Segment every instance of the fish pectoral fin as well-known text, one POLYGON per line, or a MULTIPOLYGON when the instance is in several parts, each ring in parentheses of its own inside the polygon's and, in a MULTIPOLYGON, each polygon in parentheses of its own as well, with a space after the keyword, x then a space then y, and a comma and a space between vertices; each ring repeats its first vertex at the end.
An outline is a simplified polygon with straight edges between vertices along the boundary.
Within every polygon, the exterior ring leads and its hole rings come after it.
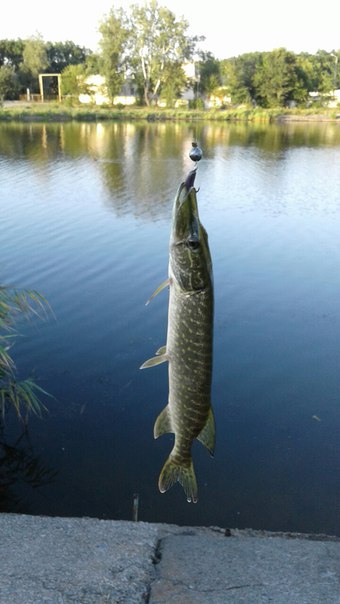
POLYGON ((210 408, 208 418, 205 425, 197 437, 197 438, 209 451, 212 457, 214 453, 215 443, 215 421, 212 408, 210 408))
POLYGON ((167 354, 166 353, 166 345, 161 347, 156 351, 156 356, 163 355, 167 354))
POLYGON ((162 434, 169 433, 173 432, 169 408, 169 405, 167 405, 158 416, 155 423, 154 428, 154 437, 155 439, 162 435, 162 434))
POLYGON ((148 305, 155 296, 159 293, 165 288, 170 285, 170 278, 169 278, 166 280, 155 290, 147 301, 145 305, 148 305))
POLYGON ((156 356, 151 358, 146 361, 141 365, 140 369, 143 369, 155 366, 165 362, 169 360, 167 355, 163 354, 163 355, 156 356))

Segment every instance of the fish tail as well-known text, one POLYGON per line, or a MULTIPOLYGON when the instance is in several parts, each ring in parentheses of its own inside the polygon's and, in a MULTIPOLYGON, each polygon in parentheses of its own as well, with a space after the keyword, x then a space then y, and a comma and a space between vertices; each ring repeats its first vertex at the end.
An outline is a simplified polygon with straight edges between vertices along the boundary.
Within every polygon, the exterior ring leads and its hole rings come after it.
POLYGON ((197 483, 194 469, 192 459, 190 459, 189 465, 184 465, 173 459, 171 454, 164 465, 160 475, 158 484, 160 492, 163 493, 170 489, 177 481, 181 484, 185 492, 188 502, 197 503, 197 483))

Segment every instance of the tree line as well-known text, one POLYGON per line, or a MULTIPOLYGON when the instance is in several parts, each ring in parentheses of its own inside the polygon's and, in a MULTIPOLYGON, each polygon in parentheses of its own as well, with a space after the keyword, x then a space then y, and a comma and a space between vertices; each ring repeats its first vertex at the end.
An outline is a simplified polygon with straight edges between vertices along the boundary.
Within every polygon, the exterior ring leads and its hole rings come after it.
MULTIPOLYGON (((284 106, 290 104, 305 105, 309 98, 309 93, 317 91, 321 95, 330 95, 334 89, 339 88, 338 61, 340 50, 329 52, 320 49, 316 54, 302 53, 296 54, 282 47, 269 52, 254 52, 218 61, 211 53, 203 53, 198 46, 205 37, 188 35, 189 23, 183 18, 179 18, 167 8, 160 6, 156 0, 152 0, 144 6, 132 5, 128 10, 112 8, 99 25, 100 37, 100 49, 98 53, 70 42, 45 42, 40 35, 24 40, 0 40, 0 98, 16 98, 28 88, 33 92, 38 92, 38 73, 62 73, 62 94, 76 97, 83 92, 88 92, 86 80, 90 74, 100 74, 105 77, 106 89, 111 100, 120 93, 123 85, 128 82, 141 104, 149 105, 154 99, 163 99, 171 106, 189 87, 194 88, 196 99, 213 95, 228 98, 233 105, 246 104, 263 107, 284 106), (195 74, 188 75, 184 65, 195 63, 195 74)), ((55 85, 55 81, 50 81, 50 87, 55 85)))

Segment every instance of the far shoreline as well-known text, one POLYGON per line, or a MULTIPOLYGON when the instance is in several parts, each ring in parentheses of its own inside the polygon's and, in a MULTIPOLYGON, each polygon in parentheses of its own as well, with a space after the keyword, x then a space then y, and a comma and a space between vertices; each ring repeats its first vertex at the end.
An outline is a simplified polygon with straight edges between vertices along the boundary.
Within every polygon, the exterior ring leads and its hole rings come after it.
POLYGON ((313 108, 305 109, 296 108, 292 109, 274 108, 270 109, 242 107, 223 109, 163 109, 152 107, 126 107, 122 108, 91 106, 72 106, 52 102, 40 103, 31 103, 19 101, 6 101, 0 109, 0 122, 53 122, 86 121, 90 122, 107 121, 140 121, 155 122, 178 121, 201 121, 259 123, 314 122, 340 122, 340 109, 313 108))

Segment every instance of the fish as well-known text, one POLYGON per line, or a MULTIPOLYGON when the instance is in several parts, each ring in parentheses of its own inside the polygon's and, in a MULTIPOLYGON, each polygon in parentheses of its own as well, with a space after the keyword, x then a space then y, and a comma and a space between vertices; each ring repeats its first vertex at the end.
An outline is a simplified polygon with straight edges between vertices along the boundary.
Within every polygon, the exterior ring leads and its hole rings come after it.
POLYGON ((197 199, 197 192, 194 186, 196 167, 180 185, 173 204, 172 221, 169 249, 169 261, 168 278, 152 295, 148 302, 163 289, 169 288, 168 324, 166 345, 157 350, 156 356, 143 363, 141 369, 152 367, 168 361, 168 374, 169 388, 168 403, 157 418, 154 427, 154 438, 172 432, 175 436, 173 448, 160 473, 158 486, 161 493, 168 491, 177 481, 182 485, 188 502, 196 503, 198 499, 198 487, 192 457, 192 443, 196 439, 202 443, 213 457, 215 445, 215 421, 211 401, 214 302, 212 261, 208 241, 208 235, 199 218, 197 199))

